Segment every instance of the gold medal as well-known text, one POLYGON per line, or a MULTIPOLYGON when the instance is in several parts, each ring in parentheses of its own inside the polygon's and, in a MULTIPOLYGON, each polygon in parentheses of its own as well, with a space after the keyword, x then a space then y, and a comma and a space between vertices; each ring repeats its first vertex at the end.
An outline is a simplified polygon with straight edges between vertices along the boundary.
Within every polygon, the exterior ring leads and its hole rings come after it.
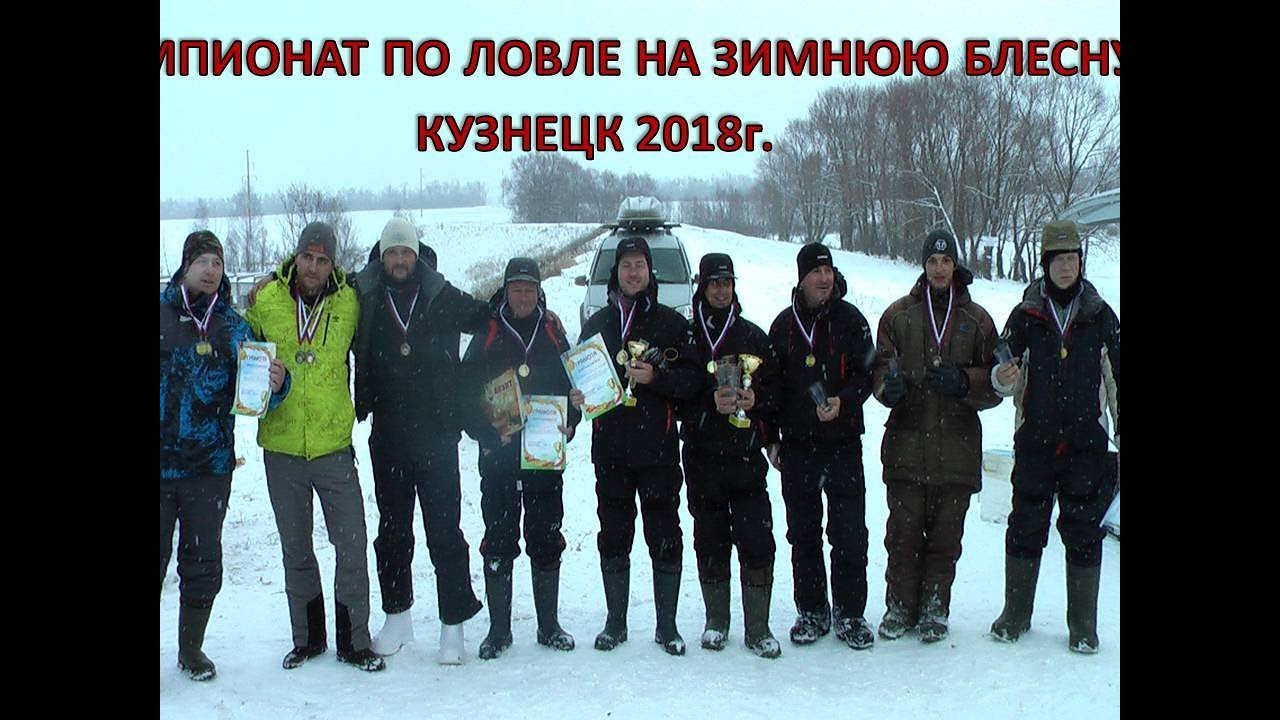
POLYGON ((521 364, 517 371, 520 377, 527 378, 530 373, 530 367, 526 364, 521 364))
POLYGON ((812 354, 808 354, 805 359, 805 365, 808 367, 814 367, 816 363, 816 357, 812 354))
POLYGON ((932 362, 933 367, 938 367, 941 365, 941 361, 940 357, 936 356, 935 356, 932 362))
POLYGON ((1062 359, 1066 359, 1068 355, 1068 351, 1066 347, 1064 346, 1063 346, 1060 351, 1060 356, 1062 359))
POLYGON ((715 361, 711 359, 707 364, 706 368, 709 373, 714 375, 715 371, 715 361))
POLYGON ((410 344, 406 341, 400 347, 400 354, 403 356, 409 356, 411 352, 411 348, 410 344))
POLYGON ((210 354, 212 349, 210 343, 206 341, 201 341, 196 344, 195 348, 198 355, 206 355, 210 354))
POLYGON ((619 365, 626 365, 628 358, 628 353, 624 350, 619 350, 615 358, 619 365))

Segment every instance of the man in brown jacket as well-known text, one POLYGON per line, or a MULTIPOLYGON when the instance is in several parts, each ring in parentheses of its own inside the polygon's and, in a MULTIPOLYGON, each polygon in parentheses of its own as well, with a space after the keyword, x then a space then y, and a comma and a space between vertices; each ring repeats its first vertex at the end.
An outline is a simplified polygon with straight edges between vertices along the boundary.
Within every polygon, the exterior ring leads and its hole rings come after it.
POLYGON ((951 589, 971 495, 981 487, 981 426, 977 412, 998 405, 1002 398, 993 391, 990 378, 997 333, 989 313, 970 299, 968 285, 974 280, 971 272, 958 264, 956 240, 947 231, 937 230, 928 235, 922 253, 923 273, 909 294, 888 307, 879 320, 874 386, 876 398, 892 410, 887 424, 881 452, 889 511, 885 541, 888 557, 886 573, 886 611, 878 630, 883 639, 897 639, 914 626, 925 643, 937 642, 947 636, 951 589))

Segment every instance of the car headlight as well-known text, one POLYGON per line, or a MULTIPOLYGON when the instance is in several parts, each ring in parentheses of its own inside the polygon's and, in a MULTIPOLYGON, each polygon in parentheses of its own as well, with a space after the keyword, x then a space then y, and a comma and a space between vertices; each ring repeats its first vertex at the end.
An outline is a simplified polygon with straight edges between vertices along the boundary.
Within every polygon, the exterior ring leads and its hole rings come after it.
POLYGON ((687 320, 692 321, 693 319, 692 304, 677 306, 675 309, 683 315, 687 320))

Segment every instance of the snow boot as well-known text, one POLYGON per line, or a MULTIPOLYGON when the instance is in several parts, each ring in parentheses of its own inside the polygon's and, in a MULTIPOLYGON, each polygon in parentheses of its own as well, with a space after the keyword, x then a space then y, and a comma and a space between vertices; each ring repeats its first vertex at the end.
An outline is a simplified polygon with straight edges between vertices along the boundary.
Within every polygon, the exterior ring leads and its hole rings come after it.
POLYGON ((681 573, 680 564, 655 563, 653 567, 653 579, 656 619, 656 627, 654 639, 670 655, 684 655, 686 649, 685 642, 676 627, 676 621, 681 573))
POLYGON ((701 638, 701 648, 718 651, 724 648, 729 629, 730 619, 729 615, 730 595, 729 579, 713 581, 702 580, 700 583, 706 611, 706 619, 705 628, 701 638))
POLYGON ((318 656, 327 650, 327 635, 323 595, 318 595, 307 603, 306 609, 308 636, 306 645, 294 647, 283 659, 282 664, 283 669, 294 669, 300 666, 310 659, 318 656))
POLYGON ((411 611, 407 609, 398 613, 387 613, 382 629, 372 638, 372 648, 375 653, 381 656, 390 656, 396 654, 407 643, 414 641, 411 611))
POLYGON ((916 625, 911 619, 911 613, 903 602, 894 595, 890 593, 886 599, 886 611, 878 627, 878 635, 884 640, 897 640, 916 625))
POLYGON ((512 644, 511 620, 513 564, 511 560, 495 559, 484 560, 485 591, 490 617, 490 630, 479 646, 479 658, 484 659, 495 659, 512 644))
POLYGON ((839 618, 836 622, 836 637, 844 642, 851 648, 858 650, 868 649, 873 646, 875 635, 870 626, 863 617, 856 618, 839 618))
POLYGON ((1098 652, 1099 642, 1097 631, 1097 604, 1100 580, 1100 566, 1084 567, 1067 563, 1067 617, 1069 632, 1069 649, 1076 653, 1091 654, 1098 652))
POLYGON ((212 599, 205 601, 193 601, 192 605, 180 601, 179 620, 179 642, 178 665, 193 681, 207 681, 216 677, 216 666, 202 651, 204 636, 211 613, 212 599))
POLYGON ((993 622, 990 632, 994 639, 1004 642, 1015 642, 1030 629, 1036 587, 1041 559, 1037 557, 1031 559, 1013 556, 1006 553, 1005 572, 1005 606, 1000 616, 993 622))
POLYGON ((801 611, 789 632, 791 641, 795 644, 800 645, 812 644, 830 631, 831 621, 829 609, 815 611, 801 611))
POLYGON ((353 642, 349 609, 342 602, 335 602, 335 631, 336 656, 339 662, 351 665, 358 669, 368 672, 376 672, 385 669, 385 662, 369 647, 358 649, 354 648, 353 642))
POLYGON ((618 558, 602 558, 601 566, 607 610, 607 617, 604 629, 596 637, 594 646, 596 650, 609 651, 627 640, 627 613, 629 600, 630 558, 623 556, 618 558))
POLYGON ((465 656, 465 646, 464 623, 454 625, 441 624, 440 646, 436 658, 439 665, 463 665, 465 656))
POLYGON ((575 647, 574 637, 562 628, 558 621, 558 611, 559 567, 548 570, 535 568, 531 568, 534 602, 537 618, 537 643, 562 651, 572 651, 575 647))
POLYGON ((918 629, 921 642, 928 644, 938 642, 946 638, 949 632, 948 622, 949 618, 949 610, 944 608, 940 595, 936 589, 926 590, 922 605, 918 629))
POLYGON ((746 645, 752 652, 761 657, 772 659, 781 656, 780 644, 769 629, 769 618, 774 568, 770 565, 763 568, 744 569, 742 580, 742 598, 745 630, 744 639, 746 645))

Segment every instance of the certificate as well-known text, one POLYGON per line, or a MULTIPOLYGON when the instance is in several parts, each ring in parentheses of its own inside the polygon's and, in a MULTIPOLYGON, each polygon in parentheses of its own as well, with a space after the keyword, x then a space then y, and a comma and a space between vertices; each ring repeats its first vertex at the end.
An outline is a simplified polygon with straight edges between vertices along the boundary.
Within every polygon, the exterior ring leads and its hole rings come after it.
POLYGON ((581 390, 586 398, 581 409, 587 420, 598 417, 619 405, 623 397, 623 389, 602 336, 598 333, 561 355, 561 360, 574 388, 581 390))
POLYGON ((508 369, 502 374, 486 383, 483 389, 482 406, 487 420, 503 436, 514 434, 523 426, 520 401, 521 395, 518 379, 514 370, 508 369))
POLYGON ((545 470, 560 471, 566 467, 565 439, 560 430, 561 426, 567 425, 568 398, 563 396, 531 395, 523 399, 522 407, 525 423, 521 438, 521 470, 545 470))
POLYGON ((271 394, 270 383, 270 364, 276 353, 276 345, 272 342, 245 341, 241 343, 238 352, 238 365, 235 384, 235 394, 231 413, 253 417, 260 417, 266 414, 271 394))

